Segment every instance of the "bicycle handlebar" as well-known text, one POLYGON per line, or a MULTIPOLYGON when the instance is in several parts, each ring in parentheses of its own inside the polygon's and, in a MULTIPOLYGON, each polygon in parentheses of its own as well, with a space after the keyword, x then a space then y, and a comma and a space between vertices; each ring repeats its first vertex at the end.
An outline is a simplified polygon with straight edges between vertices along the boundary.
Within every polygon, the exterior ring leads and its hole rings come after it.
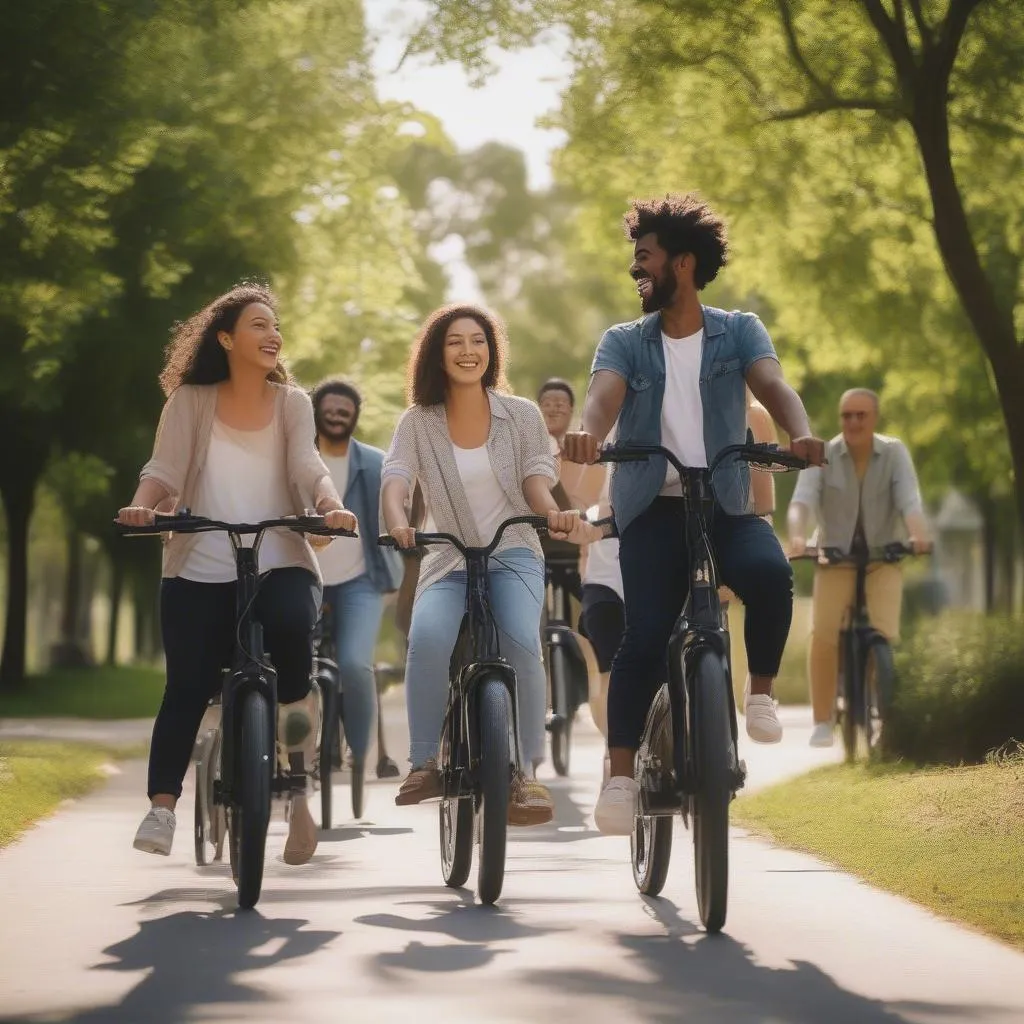
MULTIPOLYGON (((496 550, 506 530, 515 525, 529 525, 539 532, 547 530, 548 522, 547 517, 534 515, 521 515, 507 519, 499 525, 490 544, 482 548, 475 548, 465 544, 459 538, 447 533, 415 533, 414 543, 416 547, 444 544, 449 544, 454 547, 465 557, 473 553, 491 555, 496 550)), ((391 535, 383 535, 378 538, 378 546, 403 550, 391 535)))
MULTIPOLYGON (((810 463, 776 444, 743 444, 726 446, 715 457, 706 471, 712 475, 724 459, 732 455, 737 455, 739 459, 754 465, 770 466, 776 465, 791 469, 805 469, 810 463)), ((646 443, 618 442, 601 449, 597 462, 613 463, 643 461, 658 455, 665 457, 681 476, 689 469, 706 467, 684 467, 673 452, 659 444, 646 443)))
MULTIPOLYGON (((841 549, 834 547, 817 548, 809 546, 801 555, 789 555, 789 561, 807 560, 829 565, 856 564, 861 558, 855 553, 844 553, 841 549)), ((866 562, 871 563, 895 563, 906 557, 913 557, 918 554, 911 546, 900 542, 893 542, 884 546, 868 548, 866 562)), ((932 554, 931 549, 921 554, 932 554)))
POLYGON ((126 525, 114 520, 115 530, 123 536, 154 536, 166 532, 189 534, 219 531, 242 535, 259 534, 271 528, 285 528, 298 532, 321 536, 358 538, 358 532, 324 526, 324 516, 316 515, 292 516, 266 520, 255 523, 230 523, 192 514, 187 509, 170 515, 157 514, 152 525, 126 525))

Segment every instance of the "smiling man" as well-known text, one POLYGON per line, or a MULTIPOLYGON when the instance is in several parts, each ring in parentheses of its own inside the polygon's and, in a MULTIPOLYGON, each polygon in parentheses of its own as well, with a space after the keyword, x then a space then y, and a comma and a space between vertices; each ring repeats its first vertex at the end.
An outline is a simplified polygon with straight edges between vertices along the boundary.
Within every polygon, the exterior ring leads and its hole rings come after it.
MULTIPOLYGON (((722 448, 746 442, 746 385, 790 438, 793 452, 817 465, 823 460, 823 441, 813 437, 802 401, 785 380, 768 332, 755 314, 725 311, 702 305, 699 294, 727 262, 726 224, 693 193, 633 203, 624 224, 635 253, 629 272, 636 282, 644 317, 606 330, 596 352, 580 431, 567 433, 563 451, 569 460, 592 463, 617 418, 620 440, 660 444, 673 451, 686 467, 707 467, 722 448)), ((612 667, 607 704, 611 774, 594 811, 601 832, 626 835, 631 832, 638 790, 632 767, 647 712, 662 678, 667 643, 687 596, 689 556, 683 530, 679 475, 660 457, 616 466, 610 495, 619 532, 626 628, 612 667)), ((738 463, 716 481, 718 504, 711 526, 721 579, 746 605, 745 641, 750 672, 744 701, 748 736, 759 742, 778 742, 782 734, 771 693, 791 624, 792 572, 771 525, 751 513, 747 467, 738 463)))
POLYGON ((312 393, 318 448, 338 491, 361 523, 360 541, 339 539, 317 552, 324 581, 324 606, 329 606, 341 680, 344 691, 345 734, 353 756, 353 771, 363 771, 378 705, 373 660, 382 617, 384 594, 396 590, 403 570, 397 555, 377 545, 375 527, 378 521, 383 451, 355 440, 353 434, 358 423, 362 400, 360 393, 351 383, 333 377, 320 383, 312 393))

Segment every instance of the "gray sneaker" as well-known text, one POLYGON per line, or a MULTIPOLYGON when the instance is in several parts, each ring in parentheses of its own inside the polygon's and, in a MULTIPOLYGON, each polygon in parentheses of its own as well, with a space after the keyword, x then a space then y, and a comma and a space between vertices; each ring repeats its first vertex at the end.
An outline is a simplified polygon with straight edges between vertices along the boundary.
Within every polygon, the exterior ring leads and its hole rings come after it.
POLYGON ((152 807, 138 828, 133 844, 134 848, 143 852, 168 856, 172 846, 176 822, 175 813, 167 808, 152 807))

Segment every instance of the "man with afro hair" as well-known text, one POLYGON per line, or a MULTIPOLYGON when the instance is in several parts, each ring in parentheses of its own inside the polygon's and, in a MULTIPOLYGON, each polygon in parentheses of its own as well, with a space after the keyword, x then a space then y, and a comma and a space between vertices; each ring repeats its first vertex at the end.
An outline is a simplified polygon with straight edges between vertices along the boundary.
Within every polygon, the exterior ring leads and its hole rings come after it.
MULTIPOLYGON (((634 245, 629 273, 635 282, 644 316, 606 330, 596 351, 580 430, 565 435, 565 458, 592 464, 616 420, 619 440, 660 444, 674 452, 685 467, 707 467, 723 447, 746 442, 746 386, 791 439, 791 451, 815 465, 823 462, 825 445, 812 432, 802 400, 785 380, 768 331, 754 313, 730 312, 701 304, 700 293, 728 262, 726 223, 698 195, 691 193, 633 202, 625 218, 626 235, 634 245)), ((632 769, 648 709, 662 680, 666 647, 689 590, 689 557, 681 525, 681 486, 678 474, 663 457, 617 465, 610 492, 619 534, 626 626, 611 672, 608 700, 610 773, 595 810, 596 824, 606 834, 630 834, 639 793, 632 769)), ((771 743, 782 739, 771 691, 790 629, 793 602, 791 569, 772 527, 750 509, 748 466, 739 462, 715 474, 718 506, 710 526, 721 579, 746 605, 745 637, 749 669, 744 702, 747 733, 755 741, 771 743)))

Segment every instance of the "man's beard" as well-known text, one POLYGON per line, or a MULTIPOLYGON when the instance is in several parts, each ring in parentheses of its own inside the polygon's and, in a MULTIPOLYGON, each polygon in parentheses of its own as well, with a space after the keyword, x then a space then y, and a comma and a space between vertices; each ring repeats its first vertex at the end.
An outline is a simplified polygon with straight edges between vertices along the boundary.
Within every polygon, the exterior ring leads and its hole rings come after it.
POLYGON ((358 421, 358 417, 351 422, 341 425, 330 425, 326 423, 317 415, 317 433, 332 443, 339 443, 349 440, 352 436, 354 432, 358 421))
POLYGON ((668 273, 659 278, 650 278, 653 283, 653 289, 649 298, 641 297, 641 305, 644 313, 652 313, 663 309, 672 302, 676 294, 677 286, 673 275, 668 273))

